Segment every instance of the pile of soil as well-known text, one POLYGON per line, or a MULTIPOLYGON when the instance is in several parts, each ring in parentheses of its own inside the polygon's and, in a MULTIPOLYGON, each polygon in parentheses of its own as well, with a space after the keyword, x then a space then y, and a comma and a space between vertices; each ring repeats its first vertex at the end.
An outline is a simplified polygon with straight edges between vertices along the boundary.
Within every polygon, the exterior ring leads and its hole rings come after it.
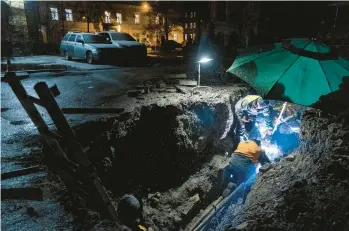
MULTIPOLYGON (((135 194, 143 201, 145 225, 153 230, 179 230, 184 228, 201 210, 206 208, 211 202, 219 197, 216 186, 218 171, 228 163, 228 156, 224 155, 225 150, 232 149, 236 144, 230 130, 232 116, 232 105, 246 92, 246 88, 222 88, 198 90, 191 95, 183 95, 176 93, 171 93, 162 95, 158 93, 148 95, 144 101, 129 114, 115 118, 109 118, 81 125, 74 129, 79 140, 89 158, 96 167, 102 182, 110 194, 113 203, 116 208, 120 198, 125 194, 135 194)), ((94 230, 106 229, 105 221, 90 228, 94 230)))
MULTIPOLYGON (((256 182, 248 196, 244 208, 244 222, 231 230, 349 230, 349 196, 348 192, 349 186, 349 111, 343 112, 349 106, 347 101, 346 107, 341 107, 343 111, 335 114, 330 114, 325 111, 320 111, 312 109, 304 113, 302 121, 302 144, 298 151, 291 156, 284 159, 277 163, 273 164, 273 168, 257 178, 256 182)), ((336 105, 336 97, 332 94, 327 98, 322 99, 331 105, 336 105)), ((342 95, 340 92, 334 95, 342 95)))

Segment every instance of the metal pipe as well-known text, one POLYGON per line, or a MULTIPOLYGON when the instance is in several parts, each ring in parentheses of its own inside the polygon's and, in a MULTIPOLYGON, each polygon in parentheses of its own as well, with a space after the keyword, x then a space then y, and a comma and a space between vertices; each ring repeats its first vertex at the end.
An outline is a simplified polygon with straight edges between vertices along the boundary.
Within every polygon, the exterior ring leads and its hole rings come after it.
POLYGON ((200 86, 200 62, 198 62, 198 81, 197 86, 200 86))
POLYGON ((283 107, 275 124, 275 125, 272 133, 273 135, 276 130, 280 120, 281 120, 281 118, 285 110, 287 103, 286 101, 283 105, 283 107))

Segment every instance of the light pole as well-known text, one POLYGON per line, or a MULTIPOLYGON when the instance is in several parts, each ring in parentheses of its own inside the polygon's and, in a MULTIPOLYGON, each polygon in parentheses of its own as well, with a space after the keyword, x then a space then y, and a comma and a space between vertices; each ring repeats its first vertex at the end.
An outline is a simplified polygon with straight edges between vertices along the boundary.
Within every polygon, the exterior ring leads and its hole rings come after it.
POLYGON ((206 63, 210 61, 212 61, 212 59, 205 57, 204 57, 198 61, 198 78, 197 87, 200 87, 200 73, 201 63, 206 63))

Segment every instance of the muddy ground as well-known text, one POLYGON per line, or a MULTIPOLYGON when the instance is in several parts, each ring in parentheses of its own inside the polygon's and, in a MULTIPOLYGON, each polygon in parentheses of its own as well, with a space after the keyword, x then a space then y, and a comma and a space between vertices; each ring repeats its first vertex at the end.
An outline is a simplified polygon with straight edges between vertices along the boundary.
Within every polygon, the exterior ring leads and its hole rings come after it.
POLYGON ((110 192, 115 206, 122 195, 131 193, 140 196, 144 205, 144 217, 146 226, 156 230, 182 230, 198 213, 219 196, 216 187, 216 177, 219 170, 227 164, 228 158, 225 154, 225 150, 232 150, 234 143, 234 137, 229 133, 232 116, 231 106, 247 91, 245 87, 215 87, 210 89, 204 88, 188 94, 180 94, 168 89, 166 93, 149 93, 130 114, 121 118, 111 118, 85 124, 75 128, 76 135, 85 149, 87 154, 96 167, 103 183, 110 192))
MULTIPOLYGON (((128 112, 118 117, 109 116, 98 120, 82 124, 74 128, 77 137, 89 158, 96 168, 100 177, 110 196, 116 208, 121 195, 132 193, 140 197, 144 205, 144 217, 146 226, 154 230, 185 230, 187 224, 213 201, 218 198, 216 187, 216 177, 219 170, 227 164, 228 158, 225 154, 226 150, 232 150, 234 143, 234 138, 229 130, 232 122, 232 115, 231 106, 242 96, 247 94, 248 89, 243 86, 236 85, 228 87, 201 88, 191 93, 188 88, 183 87, 189 94, 177 93, 175 88, 168 87, 134 98, 123 96, 118 99, 128 112)), ((92 209, 86 212, 79 208, 72 206, 64 186, 60 182, 55 175, 50 172, 40 178, 31 180, 34 186, 40 187, 44 192, 44 199, 49 205, 39 205, 33 202, 7 201, 4 206, 3 215, 9 219, 2 224, 9 228, 13 222, 22 222, 26 219, 31 219, 29 227, 35 227, 36 222, 58 230, 114 230, 113 225, 92 209), (53 221, 55 216, 49 217, 53 213, 61 214, 59 221, 53 221)), ((36 150, 29 158, 39 160, 44 156, 50 154, 36 150)), ((40 146, 38 136, 27 138, 34 141, 36 146, 40 146)))
POLYGON ((327 102, 325 110, 321 111, 313 109, 308 111, 303 115, 302 124, 302 144, 298 151, 288 158, 274 164, 272 169, 257 178, 256 182, 248 196, 244 208, 244 223, 232 230, 302 230, 306 231, 319 230, 349 230, 349 129, 349 113, 348 108, 349 88, 338 91, 324 98, 323 102, 327 102))

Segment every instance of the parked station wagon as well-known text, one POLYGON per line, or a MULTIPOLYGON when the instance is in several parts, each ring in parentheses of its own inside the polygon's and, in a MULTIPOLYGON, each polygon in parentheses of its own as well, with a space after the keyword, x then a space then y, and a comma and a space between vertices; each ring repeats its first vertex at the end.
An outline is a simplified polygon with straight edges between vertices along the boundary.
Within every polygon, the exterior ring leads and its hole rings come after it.
POLYGON ((130 35, 126 33, 110 31, 105 31, 98 33, 98 34, 103 36, 109 43, 114 45, 115 47, 119 49, 119 53, 121 58, 126 59, 138 59, 136 60, 144 59, 147 55, 147 49, 145 45, 137 41, 130 35))
POLYGON ((73 58, 81 58, 86 60, 90 64, 107 58, 111 59, 116 58, 117 53, 118 49, 113 45, 108 43, 103 36, 91 33, 69 32, 64 37, 61 43, 60 48, 60 52, 64 55, 67 60, 71 60, 73 58))

